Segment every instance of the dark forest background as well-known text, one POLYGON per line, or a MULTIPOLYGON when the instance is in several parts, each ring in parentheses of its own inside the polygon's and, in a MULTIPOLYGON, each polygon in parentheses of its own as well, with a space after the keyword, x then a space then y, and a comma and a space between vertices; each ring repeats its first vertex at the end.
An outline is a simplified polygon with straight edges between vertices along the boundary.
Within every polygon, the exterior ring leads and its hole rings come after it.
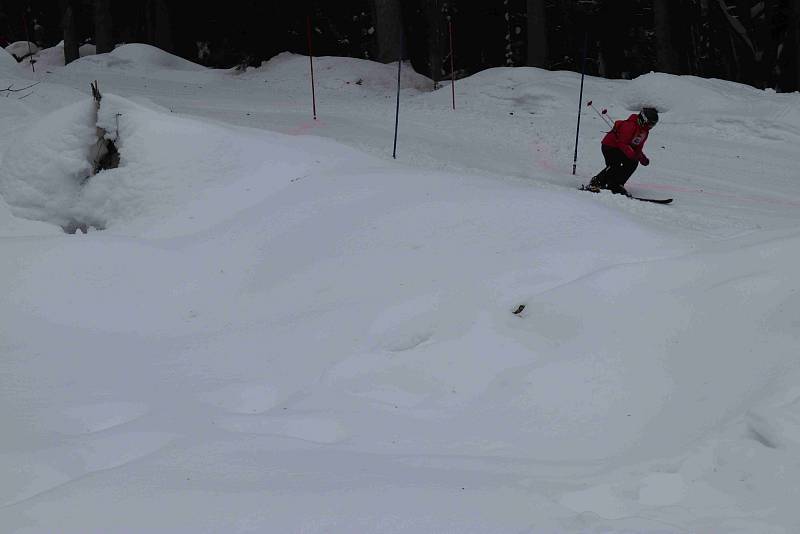
POLYGON ((458 78, 494 66, 535 66, 549 69, 581 71, 609 78, 630 78, 652 71, 720 78, 783 91, 800 90, 800 26, 800 0, 439 0, 341 0, 333 1, 233 0, 204 6, 195 0, 0 0, 0 39, 11 43, 27 38, 46 48, 64 40, 66 61, 77 58, 79 44, 94 43, 100 52, 110 51, 116 43, 145 42, 210 67, 256 66, 280 52, 309 53, 308 30, 310 25, 314 55, 350 56, 386 62, 395 61, 401 55, 435 82, 451 76, 451 62, 458 78), (451 29, 455 54, 450 58, 451 29))

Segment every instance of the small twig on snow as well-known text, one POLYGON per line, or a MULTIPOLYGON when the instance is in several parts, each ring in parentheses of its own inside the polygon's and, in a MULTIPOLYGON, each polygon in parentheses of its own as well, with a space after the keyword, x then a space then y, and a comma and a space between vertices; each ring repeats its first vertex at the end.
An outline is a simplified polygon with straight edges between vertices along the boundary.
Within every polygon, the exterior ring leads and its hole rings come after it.
MULTIPOLYGON (((0 93, 8 93, 4 96, 8 97, 12 93, 16 93, 20 92, 25 91, 37 85, 42 82, 39 81, 25 87, 20 88, 16 89, 14 88, 14 84, 10 84, 6 89, 0 89, 0 93)), ((21 98, 24 98, 33 93, 30 93, 21 98)))
POLYGON ((14 84, 9 85, 8 88, 4 89, 0 89, 0 92, 19 92, 32 88, 42 82, 38 81, 28 86, 17 89, 14 89, 14 84))

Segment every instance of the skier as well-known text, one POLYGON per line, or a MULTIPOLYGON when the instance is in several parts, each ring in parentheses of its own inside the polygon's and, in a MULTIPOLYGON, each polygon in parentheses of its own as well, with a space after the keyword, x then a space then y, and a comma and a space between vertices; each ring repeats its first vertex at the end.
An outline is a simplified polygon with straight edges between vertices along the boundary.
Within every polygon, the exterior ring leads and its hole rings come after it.
POLYGON ((658 113, 656 109, 651 107, 644 107, 639 114, 631 114, 628 119, 615 121, 613 128, 606 134, 601 143, 602 152, 607 166, 591 180, 587 189, 598 193, 601 189, 607 189, 615 193, 630 196, 624 186, 640 163, 644 166, 650 165, 649 159, 643 152, 644 145, 648 137, 650 129, 658 122, 658 113))

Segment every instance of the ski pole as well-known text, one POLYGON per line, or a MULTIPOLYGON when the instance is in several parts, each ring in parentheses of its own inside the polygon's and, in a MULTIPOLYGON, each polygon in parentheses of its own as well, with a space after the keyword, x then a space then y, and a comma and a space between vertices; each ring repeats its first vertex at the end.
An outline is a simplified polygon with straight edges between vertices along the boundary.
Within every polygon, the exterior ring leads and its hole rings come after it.
POLYGON ((606 123, 608 126, 613 128, 613 124, 607 116, 607 109, 604 108, 602 111, 598 110, 593 104, 593 101, 590 100, 587 104, 587 106, 592 108, 606 123))

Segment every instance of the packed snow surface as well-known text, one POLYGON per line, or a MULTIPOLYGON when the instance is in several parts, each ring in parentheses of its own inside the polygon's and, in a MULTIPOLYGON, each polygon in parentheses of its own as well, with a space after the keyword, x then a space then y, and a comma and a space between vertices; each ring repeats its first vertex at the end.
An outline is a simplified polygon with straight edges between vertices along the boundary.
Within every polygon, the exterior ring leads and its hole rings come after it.
POLYGON ((397 67, 347 58, 315 58, 318 120, 312 119, 308 57, 283 54, 247 72, 209 70, 145 45, 128 45, 63 66, 58 47, 38 52, 37 69, 0 58, 0 86, 32 89, 0 100, 0 429, 0 525, 7 532, 271 532, 790 533, 800 531, 800 278, 800 181, 797 177, 800 95, 763 91, 727 82, 653 73, 628 82, 587 78, 584 95, 619 119, 648 104, 662 115, 645 149, 653 164, 636 172, 627 187, 636 196, 676 198, 670 207, 576 190, 603 166, 598 143, 608 126, 583 104, 577 175, 571 174, 580 76, 528 68, 497 68, 457 81, 455 111, 450 85, 438 88, 402 64, 397 159, 392 158, 397 67), (99 132, 116 144, 120 166, 92 175, 88 156, 99 132), (89 83, 96 79, 104 96, 98 111, 90 97, 89 83))

